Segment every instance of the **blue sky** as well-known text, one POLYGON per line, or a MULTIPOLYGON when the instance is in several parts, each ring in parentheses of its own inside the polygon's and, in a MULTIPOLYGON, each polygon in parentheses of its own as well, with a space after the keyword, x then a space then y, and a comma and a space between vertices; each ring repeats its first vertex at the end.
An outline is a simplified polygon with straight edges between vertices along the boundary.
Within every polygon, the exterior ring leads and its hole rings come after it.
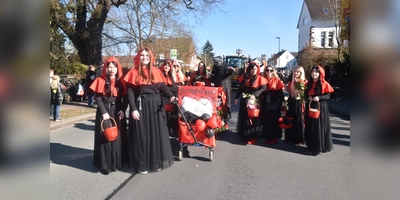
POLYGON ((212 45, 216 56, 221 55, 229 55, 236 54, 236 49, 240 48, 245 56, 249 55, 253 58, 261 56, 261 54, 266 54, 269 59, 271 55, 278 52, 279 40, 275 38, 280 36, 280 48, 294 52, 298 52, 298 33, 297 24, 303 1, 299 0, 227 0, 226 4, 220 7, 226 12, 218 11, 203 19, 201 24, 194 25, 195 41, 199 51, 208 40, 212 45))

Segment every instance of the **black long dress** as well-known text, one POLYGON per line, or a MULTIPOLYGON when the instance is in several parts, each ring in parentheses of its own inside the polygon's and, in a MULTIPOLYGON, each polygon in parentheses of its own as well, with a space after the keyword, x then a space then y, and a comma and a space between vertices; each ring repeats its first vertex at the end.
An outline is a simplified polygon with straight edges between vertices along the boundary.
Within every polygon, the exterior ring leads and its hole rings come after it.
POLYGON ((227 108, 227 111, 224 116, 224 122, 227 123, 231 118, 231 87, 232 89, 231 82, 231 78, 234 71, 230 71, 227 66, 224 63, 223 66, 220 66, 214 65, 212 72, 213 76, 212 76, 211 80, 214 84, 215 88, 216 87, 222 86, 226 95, 226 102, 225 104, 227 108))
POLYGON ((284 85, 280 79, 276 78, 271 78, 268 83, 266 91, 262 94, 264 101, 262 105, 263 121, 262 138, 264 138, 266 143, 272 143, 270 144, 276 143, 278 139, 282 138, 282 130, 279 126, 278 120, 281 115, 280 110, 284 96, 283 91, 284 85))
MULTIPOLYGON (((120 81, 117 81, 116 87, 119 88, 117 97, 113 96, 103 96, 103 94, 97 93, 96 96, 97 107, 95 123, 94 146, 93 162, 94 166, 98 168, 101 172, 107 172, 114 171, 120 168, 123 164, 128 163, 127 146, 127 125, 125 116, 121 121, 117 115, 118 111, 123 110, 121 111, 126 112, 128 99, 126 94, 124 95, 121 94, 122 90, 122 86, 120 81), (118 126, 119 132, 118 138, 113 141, 109 142, 104 135, 101 129, 102 115, 106 113, 110 114, 108 115, 114 118, 118 126)), ((112 125, 111 124, 110 120, 105 120, 103 124, 104 129, 112 125)))
POLYGON ((239 111, 237 125, 237 132, 241 139, 245 142, 252 140, 256 140, 260 137, 262 129, 262 125, 261 116, 256 118, 252 118, 250 123, 250 118, 248 117, 247 110, 247 99, 242 97, 242 93, 254 95, 260 102, 260 96, 262 92, 266 90, 266 84, 260 79, 265 79, 258 75, 253 86, 250 86, 249 82, 252 80, 246 80, 238 89, 236 93, 235 99, 239 99, 240 101, 239 111))
POLYGON ((159 82, 148 85, 139 85, 127 84, 130 109, 129 120, 129 128, 130 130, 128 134, 129 142, 130 163, 134 170, 142 172, 147 171, 156 171, 172 166, 174 160, 171 145, 169 138, 169 133, 167 127, 166 114, 160 92, 169 99, 173 96, 168 89, 164 82, 159 82), (134 120, 131 113, 135 110, 138 110, 140 116, 140 120, 134 120))
MULTIPOLYGON (((304 119, 305 117, 305 139, 308 150, 314 153, 324 152, 328 152, 333 149, 333 145, 330 120, 329 112, 329 108, 326 101, 330 99, 330 93, 325 93, 321 95, 318 95, 319 99, 320 107, 320 116, 316 119, 309 117, 308 113, 309 109, 309 102, 306 102, 304 119)), ((312 100, 311 104, 311 108, 318 108, 318 103, 312 100)))
POLYGON ((280 110, 283 99, 283 93, 282 89, 278 89, 280 90, 270 90, 264 93, 263 94, 264 103, 262 107, 263 117, 264 115, 263 119, 262 138, 263 138, 267 141, 273 141, 281 138, 282 136, 282 130, 279 126, 279 124, 278 119, 279 119, 281 115, 280 110), (269 95, 271 100, 271 103, 267 103, 267 95, 269 95))
POLYGON ((289 96, 288 103, 289 110, 287 110, 287 112, 286 116, 288 117, 292 117, 293 119, 293 126, 290 128, 285 130, 285 138, 286 142, 293 144, 300 144, 304 143, 304 121, 302 109, 302 104, 300 99, 297 99, 293 97, 289 96))

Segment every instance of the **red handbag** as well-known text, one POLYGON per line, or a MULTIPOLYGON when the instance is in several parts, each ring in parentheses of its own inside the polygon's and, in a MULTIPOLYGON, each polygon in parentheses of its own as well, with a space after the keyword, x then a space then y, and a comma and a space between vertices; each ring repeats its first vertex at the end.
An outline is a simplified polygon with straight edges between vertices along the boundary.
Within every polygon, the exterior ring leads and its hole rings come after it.
POLYGON ((311 110, 312 109, 311 106, 311 100, 309 103, 309 111, 308 113, 309 117, 316 119, 319 117, 320 113, 320 104, 318 101, 318 110, 315 109, 311 110))
POLYGON ((104 118, 101 122, 101 129, 105 136, 107 140, 111 142, 111 141, 115 140, 118 136, 118 129, 116 121, 111 117, 110 116, 110 121, 114 122, 114 126, 113 124, 112 126, 105 129, 103 127, 104 118))

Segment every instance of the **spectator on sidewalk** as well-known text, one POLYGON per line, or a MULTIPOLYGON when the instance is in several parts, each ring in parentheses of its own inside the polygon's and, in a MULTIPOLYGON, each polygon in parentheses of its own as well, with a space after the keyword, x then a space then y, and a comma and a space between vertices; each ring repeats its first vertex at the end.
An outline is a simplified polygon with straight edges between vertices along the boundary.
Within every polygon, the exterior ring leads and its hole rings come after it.
POLYGON ((338 101, 342 98, 339 96, 340 84, 340 78, 338 72, 337 74, 335 69, 331 69, 331 74, 329 80, 330 85, 334 88, 335 91, 331 94, 331 98, 330 100, 338 101))
POLYGON ((62 103, 63 99, 61 85, 60 81, 60 77, 56 75, 53 75, 52 78, 53 79, 51 84, 50 85, 51 100, 50 103, 50 120, 55 120, 53 121, 60 122, 64 120, 60 117, 60 107, 62 103))
POLYGON ((95 71, 95 67, 92 65, 90 65, 88 70, 86 72, 85 92, 85 93, 87 96, 88 105, 89 107, 93 107, 94 97, 94 91, 90 89, 91 84, 92 84, 96 77, 95 71))
MULTIPOLYGON (((53 113, 53 107, 51 103, 50 105, 50 120, 54 120, 54 117, 52 113, 53 113)), ((53 78, 52 78, 54 74, 54 70, 52 69, 50 69, 50 86, 53 80, 53 78)), ((50 92, 50 102, 52 101, 52 97, 50 92)))
POLYGON ((119 61, 115 57, 111 57, 106 60, 103 68, 102 75, 91 84, 90 89, 94 91, 96 95, 97 109, 95 123, 94 140, 93 164, 102 174, 106 175, 113 171, 120 169, 122 165, 128 163, 128 148, 127 127, 125 113, 128 104, 127 103, 126 86, 125 82, 122 78, 122 67, 119 61), (108 141, 104 135, 102 129, 102 125, 104 129, 116 124, 110 118, 114 119, 118 127, 119 133, 117 138, 112 141, 108 141))
POLYGON ((98 70, 97 68, 95 72, 96 78, 97 78, 102 76, 103 68, 104 63, 102 62, 100 62, 98 66, 98 70))
POLYGON ((311 68, 311 77, 308 81, 306 90, 305 91, 305 99, 307 100, 306 105, 304 119, 305 117, 305 138, 307 149, 304 154, 311 155, 317 155, 322 152, 323 153, 331 151, 333 147, 333 143, 331 129, 331 125, 328 105, 326 101, 330 99, 330 94, 334 91, 330 84, 325 80, 325 72, 323 68, 319 66, 315 65, 311 68), (318 109, 320 113, 318 118, 312 118, 309 114, 310 108, 318 109))

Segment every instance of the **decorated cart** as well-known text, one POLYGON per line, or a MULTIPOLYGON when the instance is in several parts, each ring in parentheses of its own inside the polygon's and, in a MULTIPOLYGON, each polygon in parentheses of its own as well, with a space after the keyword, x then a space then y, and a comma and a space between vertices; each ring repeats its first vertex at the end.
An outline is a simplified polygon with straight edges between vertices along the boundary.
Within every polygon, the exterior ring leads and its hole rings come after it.
POLYGON ((193 146, 203 146, 209 149, 209 158, 212 162, 214 155, 213 147, 216 147, 216 134, 221 131, 225 130, 226 125, 224 123, 222 119, 224 107, 225 97, 222 87, 209 87, 201 86, 203 87, 189 86, 178 86, 178 100, 177 104, 179 112, 178 122, 179 126, 178 140, 180 144, 179 155, 179 160, 182 160, 183 154, 183 147, 192 145, 193 146))

